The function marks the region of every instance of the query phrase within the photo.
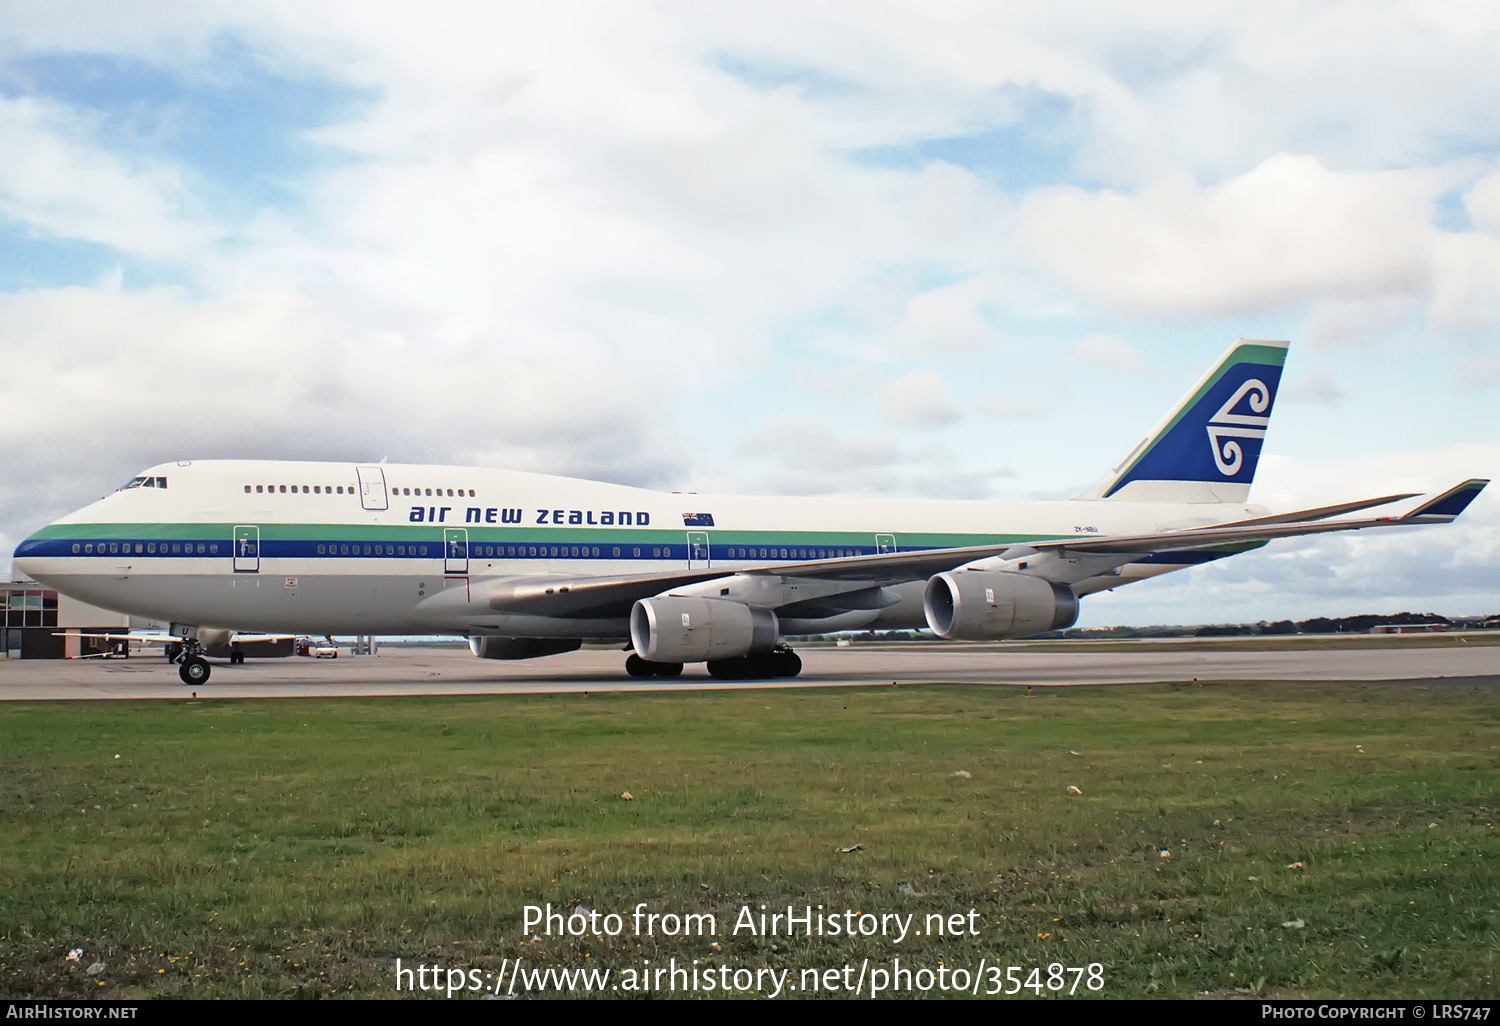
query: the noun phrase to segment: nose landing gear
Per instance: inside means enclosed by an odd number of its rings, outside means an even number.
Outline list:
[[[168,658],[179,664],[179,676],[184,684],[195,686],[206,683],[210,676],[211,671],[210,666],[202,656],[203,646],[197,639],[189,637],[168,647]]]

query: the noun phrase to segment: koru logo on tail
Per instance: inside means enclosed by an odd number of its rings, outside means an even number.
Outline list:
[[[1210,420],[1206,428],[1215,463],[1219,471],[1227,477],[1237,476],[1244,464],[1244,455],[1240,443],[1232,439],[1261,439],[1266,435],[1272,394],[1266,384],[1258,379],[1250,379],[1243,383]],[[1233,412],[1242,402],[1247,411]]]

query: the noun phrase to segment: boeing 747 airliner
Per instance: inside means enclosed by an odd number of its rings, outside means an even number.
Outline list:
[[[678,495],[537,474],[443,466],[261,461],[181,461],[148,468],[116,492],[39,530],[15,550],[17,569],[83,602],[172,624],[183,681],[197,686],[209,679],[203,641],[227,629],[273,632],[465,635],[479,658],[521,659],[575,650],[587,639],[613,640],[634,649],[624,667],[633,676],[680,674],[685,663],[706,662],[709,674],[738,678],[792,677],[802,668],[784,636],[845,630],[928,627],[943,639],[1009,640],[1067,627],[1076,621],[1080,597],[1251,549],[1279,537],[1453,521],[1488,482],[1469,480],[1396,516],[1348,520],[1346,515],[1416,496],[1393,494],[1278,515],[1246,503],[1284,365],[1287,343],[1241,340],[1091,492],[1074,500],[1032,503]]]

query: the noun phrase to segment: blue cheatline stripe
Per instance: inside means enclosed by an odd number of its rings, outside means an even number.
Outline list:
[[[332,542],[269,539],[247,547],[239,556],[248,559],[342,559],[365,558],[396,559],[513,559],[688,560],[690,545],[684,543],[598,544],[504,544],[471,542],[453,547],[436,540],[419,543],[390,541]],[[197,539],[166,542],[116,538],[104,540],[84,538],[27,540],[16,549],[16,558],[47,557],[166,559],[231,558],[236,544],[226,539]],[[710,555],[718,560],[737,559],[798,560],[838,558],[833,552],[843,552],[850,556],[875,554],[875,546],[738,546],[711,544]],[[898,552],[923,551],[915,547],[901,547]]]
[[[439,541],[416,543],[387,541],[323,542],[312,540],[267,540],[241,554],[241,560],[397,559],[414,560],[582,560],[659,562],[665,560],[684,562],[690,557],[688,544],[563,545],[471,543],[451,550]],[[38,557],[87,559],[128,557],[141,560],[230,559],[234,550],[229,539],[198,539],[169,542],[116,540],[64,539],[27,540],[16,549],[16,558]],[[853,556],[877,554],[875,546],[840,546],[832,547],[711,545],[709,555],[713,561],[801,561],[842,558],[832,553],[840,550]],[[1207,550],[1183,550],[1142,555],[1130,562],[1137,564],[1170,565],[1199,565],[1236,553]],[[932,546],[898,546],[898,553],[933,551]],[[111,544],[117,551],[106,551]]]

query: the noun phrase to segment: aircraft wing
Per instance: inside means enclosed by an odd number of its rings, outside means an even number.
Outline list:
[[[1393,495],[1221,525],[1124,536],[1084,536],[1046,541],[935,549],[903,553],[888,553],[723,570],[713,569],[497,583],[488,594],[490,607],[508,612],[579,618],[626,617],[635,601],[688,585],[737,576],[769,576],[847,582],[874,587],[924,578],[985,559],[1004,555],[1019,560],[1032,553],[1054,556],[1049,568],[1060,560],[1072,560],[1079,569],[1061,576],[1066,584],[1153,553],[1253,545],[1277,538],[1384,527],[1450,522],[1458,516],[1489,482],[1474,478],[1448,490],[1399,517],[1334,520],[1325,518],[1413,496]],[[1039,566],[1032,571],[1051,576]]]
[[[1139,535],[1073,539],[1037,543],[1031,546],[1039,551],[1069,551],[1083,553],[1119,553],[1140,554],[1224,546],[1315,534],[1383,527],[1406,526],[1452,522],[1489,483],[1488,479],[1472,479],[1455,486],[1400,516],[1345,520],[1299,519],[1304,514],[1290,514],[1234,524]],[[1305,514],[1316,514],[1322,510],[1310,510]]]

